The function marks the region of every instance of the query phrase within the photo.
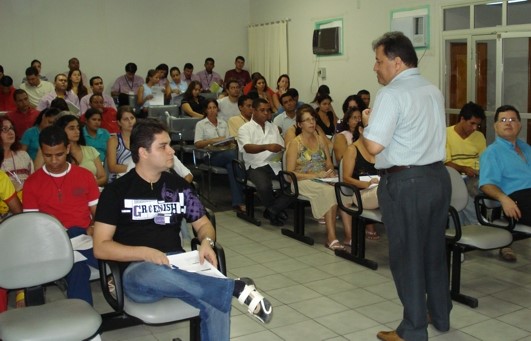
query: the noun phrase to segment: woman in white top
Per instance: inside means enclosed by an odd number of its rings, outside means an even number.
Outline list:
[[[230,137],[227,123],[218,117],[218,104],[216,100],[211,99],[206,102],[205,114],[205,118],[197,123],[195,130],[194,144],[196,148],[209,150],[210,158],[210,165],[218,167],[222,167],[227,169],[232,200],[232,205],[235,210],[244,211],[245,207],[243,199],[243,188],[235,179],[232,164],[232,160],[237,158],[237,151],[236,146],[233,141],[229,141],[222,146],[213,144],[218,143]]]
[[[137,89],[137,103],[140,107],[143,114],[142,117],[147,117],[147,111],[150,104],[150,100],[154,99],[153,92],[153,86],[158,85],[159,81],[159,72],[153,69],[150,69],[147,74],[145,84]]]

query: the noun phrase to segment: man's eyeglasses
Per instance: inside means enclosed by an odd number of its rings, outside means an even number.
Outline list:
[[[498,120],[500,121],[497,122],[504,122],[502,123],[511,122],[518,122],[518,119],[516,118],[511,117],[509,118],[504,117]]]
[[[1,132],[6,133],[7,133],[11,130],[14,131],[14,127],[12,126],[8,127],[3,127],[1,128]]]

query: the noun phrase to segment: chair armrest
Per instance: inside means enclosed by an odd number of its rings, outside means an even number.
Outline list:
[[[455,235],[452,237],[446,236],[446,239],[449,239],[454,244],[458,242],[461,238],[462,234],[462,230],[460,221],[459,216],[457,211],[454,207],[450,206],[449,209],[449,216],[447,226],[447,230],[449,227],[450,219],[452,220],[455,231]]]
[[[339,208],[354,217],[359,217],[363,212],[363,204],[361,199],[361,195],[359,189],[355,186],[351,184],[344,182],[339,182],[334,184],[336,198]],[[356,198],[357,206],[353,205],[347,206],[343,201],[343,196],[351,197],[353,194]]]
[[[295,198],[299,196],[298,184],[296,176],[293,172],[290,172],[281,170],[278,175],[280,184],[280,189],[282,194],[288,197]],[[292,192],[291,185],[292,183],[293,185],[293,190]]]
[[[474,199],[475,209],[477,218],[480,224],[482,225],[494,227],[501,228],[505,229],[511,232],[514,230],[516,224],[515,220],[511,218],[507,218],[507,224],[496,224],[486,218],[482,214],[482,209],[494,209],[499,207],[501,210],[501,203],[497,200],[490,197],[483,193],[479,193]]]
[[[124,302],[124,297],[122,277],[123,273],[120,262],[105,260],[99,260],[100,283],[103,295],[108,304],[117,312],[123,312]],[[112,276],[114,281],[115,291],[115,296],[111,295],[109,288],[108,281],[108,276]]]
[[[244,186],[246,186],[248,178],[247,179],[247,174],[244,162],[242,160],[234,159],[232,161],[233,171],[236,182]]]

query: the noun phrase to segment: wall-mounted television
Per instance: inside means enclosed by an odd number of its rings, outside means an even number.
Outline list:
[[[318,29],[314,30],[313,37],[313,54],[318,55],[328,55],[339,54],[340,50],[339,41],[340,27],[333,27],[329,28]]]

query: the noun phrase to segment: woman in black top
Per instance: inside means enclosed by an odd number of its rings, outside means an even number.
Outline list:
[[[335,133],[335,126],[338,119],[334,112],[330,110],[332,100],[329,95],[322,95],[317,98],[318,105],[317,120],[317,125],[320,126],[327,136],[332,137]]]
[[[188,87],[183,96],[181,107],[181,111],[188,116],[198,118],[204,118],[203,114],[205,107],[205,97],[200,96],[201,90],[201,83],[198,81],[191,81]]]

